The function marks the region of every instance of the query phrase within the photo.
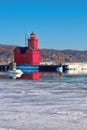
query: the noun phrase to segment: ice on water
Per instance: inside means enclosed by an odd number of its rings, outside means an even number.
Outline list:
[[[72,76],[74,77],[64,77],[60,79],[53,79],[45,80],[42,79],[38,81],[24,80],[0,80],[0,130],[87,130],[87,77],[76,77]]]

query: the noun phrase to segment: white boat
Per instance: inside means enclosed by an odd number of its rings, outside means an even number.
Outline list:
[[[24,73],[20,70],[18,69],[14,69],[12,70],[8,70],[7,74],[8,74],[9,77],[16,79],[18,77],[22,77],[20,76]]]
[[[63,67],[61,66],[56,68],[56,72],[61,73],[63,72]]]
[[[9,71],[6,73],[11,74],[23,74],[23,72],[19,69],[15,69],[11,70],[7,70]]]

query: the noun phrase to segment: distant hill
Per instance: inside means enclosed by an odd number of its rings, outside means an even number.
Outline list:
[[[87,51],[70,50],[62,50],[48,49],[40,49],[41,55],[41,61],[44,61],[51,60],[58,64],[58,63],[67,62],[87,62]],[[16,46],[10,45],[0,45],[0,63],[4,62],[8,62],[13,59],[13,50],[14,50]]]
[[[6,62],[4,63],[11,62],[9,61],[13,59],[13,51],[15,47],[16,46],[8,45],[0,45],[0,63],[3,63]]]
[[[48,58],[52,59],[50,60],[55,60],[56,63],[69,62],[87,62],[87,51],[83,51],[73,50],[65,50],[59,51],[61,50],[47,49],[42,49],[40,50],[41,52],[41,58],[45,58],[43,59]]]
[[[62,53],[63,53],[64,61],[69,62],[87,62],[87,50],[85,51],[71,50],[63,50]]]

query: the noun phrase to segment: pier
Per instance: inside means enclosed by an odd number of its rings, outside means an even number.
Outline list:
[[[60,65],[39,65],[39,66],[37,66],[38,67],[38,71],[40,71],[40,72],[56,72],[57,67],[59,67]],[[11,64],[2,64],[0,65],[0,70],[1,72],[7,72],[12,67],[10,66]],[[36,66],[35,66],[36,69]],[[34,66],[33,66],[34,67]],[[35,69],[34,70],[35,70]]]
[[[59,65],[39,65],[39,71],[42,72],[46,72],[44,71],[48,72],[52,71],[50,72],[56,72],[57,67],[59,67]]]
[[[10,66],[10,64],[0,64],[0,72],[7,72],[9,70]]]
[[[32,68],[31,66],[31,64],[29,67],[29,65],[26,67],[25,65],[26,69],[26,71],[28,66],[28,70],[30,70],[30,68],[31,68],[33,69],[31,70],[36,70],[38,67],[38,71],[41,72],[56,72],[56,70],[57,68],[62,66],[63,70],[64,73],[66,70],[87,70],[87,63],[65,63],[67,64],[59,65],[61,64],[55,65],[42,65],[34,66],[32,65]],[[11,63],[9,64],[0,64],[0,72],[6,72],[10,69],[13,68]],[[16,66],[14,67],[18,69]]]

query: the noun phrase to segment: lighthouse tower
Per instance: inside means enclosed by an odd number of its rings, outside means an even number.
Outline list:
[[[38,50],[38,39],[36,38],[34,33],[33,32],[30,34],[30,38],[28,40],[28,47],[33,49],[34,50]]]
[[[33,32],[30,34],[30,38],[28,40],[28,48],[29,48],[31,53],[30,55],[31,59],[30,57],[31,61],[31,64],[34,65],[39,65],[40,63],[40,52],[38,48],[38,40]]]

